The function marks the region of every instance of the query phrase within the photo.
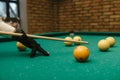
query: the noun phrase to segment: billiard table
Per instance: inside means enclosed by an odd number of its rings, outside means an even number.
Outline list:
[[[84,41],[88,41],[88,44],[80,44],[80,45],[88,47],[90,52],[90,55],[87,61],[83,62],[80,62],[76,61],[73,55],[73,51],[77,45],[67,46],[64,45],[63,41],[59,41],[46,39],[35,39],[44,49],[50,53],[50,56],[45,56],[39,53],[37,53],[37,56],[33,58],[30,58],[29,55],[31,50],[28,47],[26,51],[19,51],[16,47],[16,41],[13,40],[8,37],[1,35],[0,40],[0,80],[120,80],[120,36],[119,38],[120,33],[108,32],[107,33],[103,32],[75,32],[74,35],[68,35],[71,33],[67,32],[49,32],[51,33],[35,34],[36,35],[47,36],[59,38],[66,38],[64,37],[69,36],[73,37],[77,35],[81,36],[82,40]],[[104,52],[99,50],[97,46],[98,41],[102,39],[104,39],[109,36],[113,36],[115,38],[116,42],[114,46],[109,48],[109,50]]]

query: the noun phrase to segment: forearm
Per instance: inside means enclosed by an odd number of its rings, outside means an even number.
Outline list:
[[[13,32],[17,31],[16,30],[15,28],[7,24],[2,21],[0,21],[0,31]]]

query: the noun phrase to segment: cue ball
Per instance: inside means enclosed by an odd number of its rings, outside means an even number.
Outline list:
[[[115,38],[111,36],[110,36],[105,39],[109,42],[110,46],[110,47],[114,46],[115,42]]]
[[[82,38],[80,36],[76,36],[72,39],[75,41],[82,41]],[[76,42],[73,44],[78,45],[81,43]]]
[[[72,42],[66,41],[64,41],[64,44],[67,46],[71,46],[72,44]],[[72,38],[70,37],[65,37],[65,40],[72,40]]]
[[[78,46],[74,49],[73,53],[74,57],[78,62],[82,62],[86,61],[89,57],[90,54],[89,49],[85,46]]]
[[[98,42],[98,46],[99,50],[103,51],[107,51],[110,47],[110,45],[108,41],[104,39],[103,39]]]
[[[17,42],[16,45],[17,49],[21,51],[25,51],[27,47],[20,42]]]

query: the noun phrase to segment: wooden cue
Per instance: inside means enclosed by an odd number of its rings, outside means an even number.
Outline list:
[[[53,40],[61,41],[72,42],[82,43],[85,44],[89,42],[85,41],[80,41],[70,40],[66,40],[61,38],[57,38],[44,36],[40,36],[27,34],[28,37],[35,38],[39,38],[40,40],[40,38],[44,39]],[[0,31],[0,34],[9,35],[18,36],[22,36],[24,34],[18,33],[8,32]]]

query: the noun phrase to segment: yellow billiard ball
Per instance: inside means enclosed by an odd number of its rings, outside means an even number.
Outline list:
[[[99,50],[103,51],[107,51],[110,47],[110,45],[107,40],[103,39],[99,41],[98,42],[98,46]]]
[[[64,41],[64,44],[67,46],[71,46],[72,44],[72,42],[66,41]],[[70,37],[65,37],[65,40],[72,40],[72,38]]]
[[[109,42],[111,48],[112,45],[113,47],[115,43],[115,38],[111,36],[110,36],[105,39]]]
[[[75,41],[82,41],[82,38],[80,36],[76,36],[72,39]],[[73,44],[77,45],[81,44],[76,42]]]
[[[85,46],[78,46],[74,49],[73,54],[75,59],[80,62],[86,61],[89,57],[90,53],[89,49]]]
[[[21,51],[25,51],[27,47],[20,42],[17,42],[16,45],[17,49]]]

